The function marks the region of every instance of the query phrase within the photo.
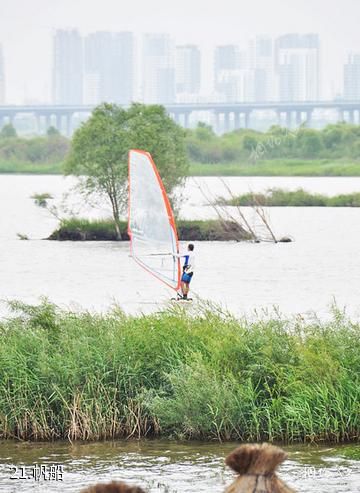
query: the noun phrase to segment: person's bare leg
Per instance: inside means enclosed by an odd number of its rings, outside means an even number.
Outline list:
[[[186,286],[184,282],[182,280],[181,285],[181,290],[182,296],[184,296],[186,287],[184,286]]]

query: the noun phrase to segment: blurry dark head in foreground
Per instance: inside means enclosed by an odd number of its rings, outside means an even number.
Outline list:
[[[130,486],[122,482],[112,481],[111,483],[103,484],[99,483],[95,485],[89,487],[81,491],[81,493],[146,493],[142,488],[135,486]]]
[[[228,455],[226,459],[226,464],[240,476],[225,490],[225,493],[296,493],[291,489],[276,476],[275,471],[278,465],[282,463],[286,458],[285,452],[279,448],[268,444],[250,444],[241,446]]]

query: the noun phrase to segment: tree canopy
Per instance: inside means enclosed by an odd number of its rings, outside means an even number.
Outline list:
[[[158,168],[166,189],[170,197],[176,186],[180,184],[187,171],[188,167],[185,146],[185,131],[180,127],[166,114],[166,110],[162,106],[154,105],[132,104],[130,108],[126,110],[115,104],[104,103],[94,110],[91,117],[75,132],[72,140],[71,149],[65,164],[66,173],[81,177],[82,188],[85,193],[106,196],[111,203],[114,220],[120,238],[120,213],[124,210],[127,199],[127,171],[128,153],[130,149],[141,149],[150,152]]]
[[[3,126],[0,132],[0,137],[3,138],[15,138],[17,137],[17,133],[15,127],[10,123]]]

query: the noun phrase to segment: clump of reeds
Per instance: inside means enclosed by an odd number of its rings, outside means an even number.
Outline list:
[[[95,485],[89,487],[81,491],[81,493],[145,493],[143,489],[137,486],[130,486],[122,482],[113,481],[106,484],[99,483]]]
[[[290,489],[276,474],[276,469],[286,458],[285,452],[280,448],[264,443],[266,444],[247,444],[241,446],[227,456],[225,463],[239,475],[236,479],[225,491],[225,493],[294,493],[294,490]]]
[[[358,440],[360,436],[360,325],[349,321],[337,310],[328,322],[280,319],[239,320],[211,305],[197,305],[195,314],[176,308],[146,316],[128,316],[118,309],[105,314],[71,313],[45,301],[36,307],[13,302],[14,317],[0,322],[0,438],[13,438],[27,440],[98,440],[131,437],[175,437],[185,439],[236,440],[249,442],[278,441],[290,443],[323,441],[340,442]]]

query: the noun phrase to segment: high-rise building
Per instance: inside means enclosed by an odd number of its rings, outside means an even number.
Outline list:
[[[247,68],[247,58],[245,52],[240,52],[239,47],[235,45],[224,45],[222,46],[216,46],[214,54],[214,87],[220,98],[226,101],[236,101],[241,100],[240,95],[242,91],[242,71]]]
[[[142,87],[143,99],[145,103],[154,104],[160,104],[173,103],[175,100],[175,47],[171,38],[166,34],[145,34],[143,40],[143,68]]]
[[[319,37],[315,34],[308,34],[304,35],[296,34],[287,34],[276,39],[276,68],[278,79],[278,92],[280,101],[307,101],[319,99],[320,95],[319,86],[320,48]]]
[[[274,73],[274,65],[273,42],[272,38],[262,37],[257,37],[256,39],[251,41],[249,47],[249,68],[253,73],[253,101],[259,102],[268,101],[275,99],[277,94],[276,87],[276,83]]]
[[[348,62],[344,66],[344,98],[348,100],[360,100],[360,53],[355,54],[350,54],[348,58]]]
[[[198,94],[200,90],[201,78],[201,54],[199,48],[193,45],[176,46],[176,94],[186,94],[191,95]]]
[[[84,47],[84,102],[88,104],[97,104],[101,102],[114,102],[123,104],[127,104],[131,102],[133,98],[134,88],[134,43],[132,33],[128,32],[113,33],[105,32],[97,32],[89,35],[85,38]]]
[[[4,59],[2,46],[0,43],[0,104],[4,104],[5,102],[5,72]]]
[[[53,101],[57,104],[81,104],[83,101],[83,52],[82,39],[77,30],[57,30],[54,37],[53,70]]]
[[[229,93],[233,90],[228,88],[228,80],[232,78],[231,73],[239,69],[239,48],[235,45],[224,45],[215,47],[214,60],[214,85],[215,91],[229,99],[230,95]],[[232,82],[230,85],[233,86]]]

